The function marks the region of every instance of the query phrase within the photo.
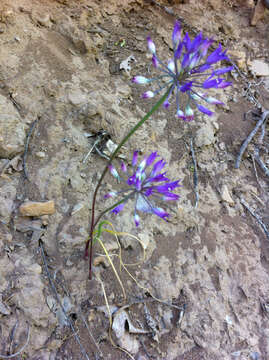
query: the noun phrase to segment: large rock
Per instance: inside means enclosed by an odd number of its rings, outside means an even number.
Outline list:
[[[24,125],[21,121],[20,116],[18,112],[7,98],[1,95],[0,96],[0,158],[11,158],[15,155],[19,153],[24,150],[25,133],[25,129]]]

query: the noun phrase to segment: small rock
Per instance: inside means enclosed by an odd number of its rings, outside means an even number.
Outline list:
[[[253,73],[257,76],[269,76],[269,65],[263,61],[261,60],[253,60],[250,64],[250,68]]]
[[[11,158],[22,151],[23,151],[26,134],[25,133],[25,127],[22,121],[18,112],[9,100],[5,97],[0,94],[0,127],[1,131],[0,138],[0,158]]]
[[[46,13],[32,12],[32,20],[42,26],[49,28],[51,28],[52,24],[50,17],[50,14]]]
[[[19,209],[21,215],[24,216],[33,216],[50,215],[55,213],[55,205],[53,200],[49,200],[51,201],[43,202],[35,202],[29,201],[22,204]]]
[[[45,152],[41,151],[39,152],[38,153],[37,151],[36,156],[40,158],[45,158],[46,155]]]
[[[107,268],[109,265],[108,259],[106,257],[102,256],[98,256],[94,258],[93,265],[96,266],[102,265],[105,268]]]
[[[195,143],[197,147],[207,146],[213,144],[215,141],[214,131],[211,124],[205,124],[203,127],[198,130],[196,134]]]
[[[34,273],[35,274],[40,274],[42,273],[42,269],[40,265],[36,263],[33,264],[29,266],[28,266],[27,270]]]
[[[221,197],[223,201],[229,203],[227,204],[233,205],[235,204],[234,201],[231,196],[228,189],[227,185],[223,185],[221,193]]]
[[[84,103],[87,101],[87,96],[79,89],[75,89],[68,94],[68,98],[71,104],[76,106]]]

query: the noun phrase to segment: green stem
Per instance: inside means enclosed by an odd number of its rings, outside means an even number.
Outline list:
[[[91,216],[90,235],[85,247],[85,257],[88,257],[88,249],[90,244],[90,255],[89,272],[89,276],[91,280],[92,253],[92,236],[94,228],[97,224],[95,220],[95,206],[97,194],[101,184],[104,178],[111,163],[122,147],[128,140],[145,122],[159,107],[163,104],[169,93],[172,87],[169,87],[167,91],[143,118],[133,127],[120,143],[114,151],[105,167],[101,176],[98,182],[93,195]],[[98,220],[99,222],[100,218],[99,216]]]

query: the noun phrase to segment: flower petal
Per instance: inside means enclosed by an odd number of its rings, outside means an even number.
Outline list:
[[[214,113],[202,105],[198,105],[197,107],[199,111],[209,116],[210,116]]]
[[[117,196],[117,192],[112,191],[104,195],[105,200],[106,199]]]
[[[154,43],[150,37],[147,37],[148,48],[151,53],[154,54],[156,53],[156,48]]]
[[[168,66],[167,67],[170,71],[174,73],[175,71],[175,64],[173,60],[169,60],[168,62]]]
[[[181,27],[179,22],[177,21],[176,20],[174,27],[172,35],[172,40],[174,48],[177,46],[181,39]]]
[[[140,218],[138,214],[136,213],[135,212],[134,219],[136,227],[138,227],[140,223]]]
[[[138,155],[139,151],[137,149],[136,151],[134,151],[133,155],[132,164],[133,168],[137,163]]]
[[[119,182],[120,178],[120,177],[117,171],[113,165],[111,163],[109,166],[110,173],[112,174],[113,178],[114,176]]]
[[[166,212],[165,211],[165,210],[159,207],[155,208],[153,208],[153,210],[154,214],[155,214],[160,217],[166,220],[165,218],[171,216]]]
[[[180,91],[184,93],[185,92],[191,89],[192,85],[193,82],[191,81],[187,83],[186,83],[180,87]]]
[[[143,76],[135,76],[132,80],[132,82],[139,84],[146,84],[150,82],[150,80]]]
[[[162,159],[160,160],[154,164],[152,171],[150,175],[151,177],[155,177],[163,168],[166,164],[166,162]]]
[[[115,207],[111,212],[115,214],[117,214],[121,211],[123,210],[125,203],[121,203],[121,204]]]
[[[157,156],[157,152],[152,152],[147,158],[146,162],[146,166],[150,166],[155,160],[158,155]]]
[[[142,98],[146,99],[149,98],[153,98],[154,97],[154,93],[152,91],[149,91],[145,92],[143,95],[142,93]]]
[[[155,68],[157,68],[159,64],[157,57],[154,55],[152,57],[152,63]]]

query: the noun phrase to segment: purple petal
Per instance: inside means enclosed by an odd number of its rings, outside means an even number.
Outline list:
[[[143,192],[143,193],[146,197],[150,197],[148,196],[152,195],[153,191],[153,187],[150,187],[146,188]]]
[[[233,82],[222,81],[225,79],[220,79],[222,80],[218,83],[217,88],[225,88],[233,84],[231,83]]]
[[[182,56],[181,55],[183,47],[183,42],[180,42],[174,54],[175,58],[178,59]]]
[[[165,173],[159,174],[155,176],[151,177],[148,178],[146,182],[149,183],[155,182],[170,181],[168,180],[170,179],[165,176],[166,172]]]
[[[140,223],[140,219],[139,215],[135,213],[134,218],[135,223],[136,227],[138,227]]]
[[[178,180],[170,183],[167,183],[163,185],[156,186],[155,189],[156,190],[159,192],[165,192],[170,191],[176,188],[177,187],[182,186],[178,184],[180,180]]]
[[[112,174],[113,178],[114,177],[118,180],[120,180],[120,177],[117,171],[113,165],[111,163],[109,166],[110,173]]]
[[[217,75],[218,76],[225,73],[232,71],[234,68],[233,66],[229,66],[231,67],[221,68],[219,69],[214,71],[212,74],[213,76]]]
[[[157,207],[158,208],[153,208],[153,210],[154,214],[155,214],[160,217],[164,219],[167,217],[169,217],[169,214],[166,212],[161,208]]]
[[[193,69],[192,73],[201,73],[207,70],[211,67],[209,64],[205,64],[203,65],[196,67],[198,68]]]
[[[201,54],[202,57],[206,56],[207,53],[209,48],[212,44],[213,42],[214,44],[214,40],[212,39],[205,39],[201,45],[200,44],[200,48],[199,50]]]
[[[159,63],[156,56],[154,54],[152,58],[152,63],[155,68],[157,68],[159,64]]]
[[[172,35],[172,40],[174,48],[175,47],[177,46],[181,39],[181,27],[179,22],[177,21],[176,20],[174,27]]]
[[[175,201],[179,199],[179,195],[173,193],[167,192],[168,193],[164,193],[162,197],[163,200],[166,201]]]
[[[162,170],[166,163],[162,158],[161,160],[160,160],[154,164],[152,171],[150,176],[153,177],[154,177]]]
[[[125,163],[123,162],[121,162],[121,170],[126,173],[127,171],[127,167]]]
[[[115,214],[117,214],[121,211],[123,210],[125,204],[123,203],[119,205],[114,208],[111,212]]]
[[[168,66],[167,67],[170,71],[174,73],[175,71],[175,64],[173,60],[169,60],[168,62]]]
[[[203,113],[209,116],[210,116],[214,113],[202,105],[198,105],[198,110]]]
[[[117,192],[112,191],[104,195],[104,198],[107,199],[113,197],[115,197],[117,194]]]
[[[208,103],[216,105],[224,105],[224,103],[217,99],[213,97],[209,97],[205,99]]]
[[[152,91],[149,91],[145,92],[143,95],[142,93],[142,98],[146,98],[145,99],[149,98],[153,98],[154,97],[154,93]]]
[[[198,63],[200,59],[200,55],[199,53],[195,53],[197,54],[193,54],[195,55],[191,58],[189,66],[191,69],[195,67]]]
[[[219,83],[218,82],[216,79],[212,79],[212,80],[207,79],[203,84],[203,88],[207,89],[209,88],[213,88],[211,87],[217,88]]]
[[[184,93],[185,92],[191,89],[192,85],[193,82],[191,81],[187,83],[186,83],[182,86],[180,87],[180,91]]]
[[[185,116],[184,112],[178,109],[177,112],[176,116],[179,118],[184,119],[185,117]]]
[[[199,47],[203,39],[202,34],[202,32],[200,32],[194,39],[191,44],[190,49],[189,51],[192,52],[198,51],[197,50]]]
[[[186,53],[183,58],[181,66],[183,69],[189,65],[190,59],[190,54],[188,53]]]
[[[191,41],[189,37],[188,33],[187,31],[183,40],[185,47],[188,52],[190,51],[191,43]]]
[[[148,48],[151,53],[154,54],[156,53],[156,48],[154,43],[150,37],[147,37]]]
[[[163,104],[163,106],[165,109],[169,108],[170,104],[168,100],[169,99],[166,99]]]
[[[149,83],[150,80],[143,76],[135,76],[132,80],[132,82],[139,84],[145,84]]]
[[[130,186],[135,184],[136,182],[136,174],[135,174],[131,176],[127,179],[127,184],[130,185]]]
[[[146,166],[150,166],[155,160],[157,156],[157,152],[152,152],[147,158],[146,162]]]
[[[137,151],[134,151],[133,155],[132,164],[133,168],[137,163],[138,155],[139,151],[135,150]]]

